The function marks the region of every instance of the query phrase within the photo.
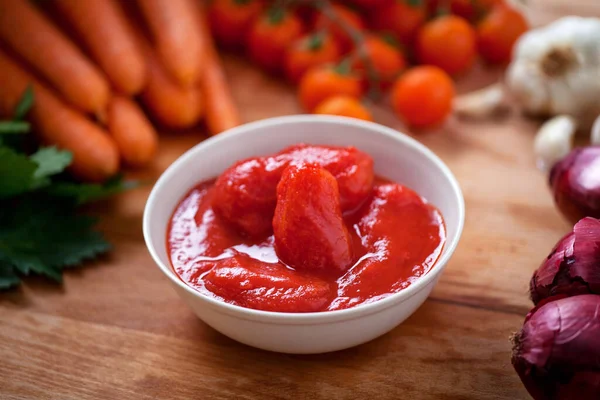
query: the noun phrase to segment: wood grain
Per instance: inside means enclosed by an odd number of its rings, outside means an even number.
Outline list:
[[[510,364],[509,335],[519,327],[530,305],[526,292],[529,278],[556,240],[570,228],[554,209],[544,176],[535,169],[531,147],[538,123],[513,114],[501,119],[477,123],[452,120],[441,132],[415,136],[438,154],[455,173],[463,189],[467,206],[467,219],[462,241],[430,299],[406,322],[383,337],[351,350],[316,356],[292,356],[270,353],[243,346],[221,335],[198,320],[173,291],[147,254],[141,232],[142,212],[150,187],[127,193],[91,210],[103,217],[101,226],[116,246],[114,253],[82,269],[67,272],[63,287],[54,286],[43,279],[30,279],[20,288],[0,295],[0,399],[50,399],[63,400],[112,399],[273,398],[322,399],[391,398],[459,400],[470,399],[524,399],[528,397]],[[244,60],[228,55],[226,65],[234,93],[246,121],[299,112],[293,89],[249,66]],[[163,133],[159,157],[151,167],[134,175],[153,180],[179,155],[205,137],[201,130],[184,133]],[[600,16],[600,3],[596,0],[532,0],[538,24],[568,13]],[[458,83],[462,93],[497,79],[498,71],[479,69]],[[377,121],[406,132],[385,105],[374,107]]]

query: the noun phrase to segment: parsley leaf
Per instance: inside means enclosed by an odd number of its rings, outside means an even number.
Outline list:
[[[0,290],[7,289],[17,285],[20,283],[20,279],[10,265],[6,263],[4,259],[0,259]]]
[[[36,163],[23,154],[21,154],[7,147],[0,147],[0,199],[18,195],[29,190],[33,181],[33,176],[38,167]]]
[[[77,266],[84,261],[93,258],[110,250],[110,246],[101,233],[95,230],[96,218],[80,214],[77,210],[78,205],[105,197],[138,186],[137,182],[124,181],[120,175],[102,184],[84,184],[69,180],[67,175],[63,173],[73,160],[72,153],[53,147],[38,147],[32,142],[33,136],[20,134],[29,132],[30,125],[22,120],[33,105],[34,95],[32,87],[28,87],[15,109],[14,119],[10,121],[0,121],[0,290],[19,285],[21,276],[33,273],[43,275],[57,282],[62,282],[62,269]]]
[[[37,163],[38,167],[33,175],[32,189],[50,185],[51,182],[49,177],[63,172],[68,165],[72,162],[73,157],[71,153],[63,150],[59,150],[55,147],[45,147],[40,149],[29,158]]]
[[[44,275],[58,282],[62,280],[61,273],[62,268],[75,266],[87,259],[91,259],[109,250],[110,245],[99,232],[92,229],[96,222],[94,218],[74,212],[72,200],[68,199],[58,199],[36,193],[26,195],[16,201],[6,200],[0,203],[0,263],[5,274],[0,273],[0,286],[13,282],[10,272],[26,275],[32,272]]]
[[[48,193],[55,196],[68,197],[74,199],[77,204],[82,204],[94,201],[132,189],[139,186],[139,182],[135,181],[123,181],[122,175],[118,175],[102,184],[79,184],[71,182],[55,182],[52,186],[47,189]]]
[[[28,122],[20,121],[2,121],[0,124],[0,134],[20,134],[29,132],[30,128],[30,124]]]
[[[14,115],[14,121],[19,121],[23,119],[29,111],[33,105],[34,101],[34,92],[33,88],[30,84],[26,89],[22,95],[20,100],[15,108]]]

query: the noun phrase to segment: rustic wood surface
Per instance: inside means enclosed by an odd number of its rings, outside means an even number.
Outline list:
[[[509,334],[518,329],[530,307],[526,292],[530,275],[560,236],[570,229],[554,208],[544,177],[535,168],[531,148],[537,123],[514,114],[496,120],[476,123],[453,120],[440,132],[417,136],[448,164],[462,185],[468,209],[463,239],[429,300],[406,322],[379,339],[349,350],[317,356],[291,356],[265,352],[241,345],[217,333],[195,317],[171,288],[146,251],[141,232],[142,213],[149,186],[124,195],[98,207],[103,229],[115,245],[114,253],[86,268],[68,272],[61,288],[40,279],[30,279],[20,288],[0,295],[0,399],[112,399],[281,398],[312,399],[388,398],[401,399],[524,399],[529,398],[510,364]],[[241,59],[227,56],[227,70],[246,121],[299,112],[292,89],[254,69]],[[600,15],[599,0],[533,0],[535,23],[546,22],[565,14]],[[161,154],[153,167],[141,175],[153,179],[184,151],[204,138],[202,131],[162,135]],[[460,82],[462,92],[486,84],[496,73],[478,70]],[[404,130],[384,106],[375,111],[379,122]]]

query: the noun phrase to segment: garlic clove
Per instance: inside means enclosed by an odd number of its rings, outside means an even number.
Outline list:
[[[557,162],[567,155],[571,150],[573,146],[573,138],[576,132],[577,124],[574,118],[566,115],[562,115],[553,118],[544,123],[540,128],[535,138],[534,145],[534,151],[538,168],[543,171],[546,172]]]
[[[502,109],[506,107],[505,98],[505,92],[503,87],[500,83],[496,83],[484,88],[480,89],[459,97],[454,102],[454,111],[459,117],[476,119],[488,117],[498,112]]]
[[[596,119],[592,127],[591,134],[591,144],[594,145],[600,145],[600,114]]]

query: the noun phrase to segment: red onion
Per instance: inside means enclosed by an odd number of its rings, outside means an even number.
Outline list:
[[[576,148],[552,168],[549,179],[554,195],[555,202],[562,213],[573,223],[586,216],[600,218],[600,146],[591,146],[583,148]]]
[[[526,318],[523,328],[513,339],[514,343],[512,361],[514,367],[531,396],[536,400],[600,400],[600,295],[581,295],[552,301],[534,309]]]
[[[537,305],[541,301],[555,295],[565,295],[570,296],[591,293],[600,294],[600,220],[589,217],[585,217],[575,225],[573,231],[562,238],[557,244],[547,258],[535,272],[530,283],[530,293],[532,301]]]

